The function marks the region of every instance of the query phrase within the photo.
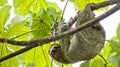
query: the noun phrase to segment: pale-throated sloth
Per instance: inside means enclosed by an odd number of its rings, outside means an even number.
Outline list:
[[[105,32],[102,26],[98,23],[97,23],[93,25],[80,31],[76,33],[71,36],[63,37],[65,38],[60,39],[60,44],[58,45],[56,44],[52,46],[51,47],[49,51],[50,51],[50,56],[52,57],[59,62],[67,64],[68,63],[73,63],[84,60],[89,60],[94,57],[100,52],[104,45],[105,39]],[[80,14],[75,25],[75,27],[76,27],[87,21],[91,20],[91,19],[95,18],[95,16],[92,10],[91,9],[91,4],[87,4],[84,10],[79,13]],[[59,33],[62,33],[70,29],[70,27],[66,24],[68,23],[64,24],[66,23],[63,23],[59,25]]]

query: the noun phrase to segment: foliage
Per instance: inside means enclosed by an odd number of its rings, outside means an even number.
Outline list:
[[[7,0],[0,0],[0,38],[7,38],[12,40],[12,39],[21,41],[22,40],[26,41],[40,38],[44,38],[48,36],[51,36],[51,34],[53,31],[52,25],[55,23],[56,17],[58,21],[60,21],[62,13],[62,9],[59,8],[58,4],[44,0],[11,0],[13,3],[13,5],[8,5],[9,1],[8,3]],[[40,46],[30,50],[24,53],[13,58],[12,58],[0,63],[0,67],[39,67],[51,67],[51,65],[54,67],[58,66],[62,67],[62,65],[62,64],[55,61],[56,60],[52,61],[48,53],[50,46],[53,42],[50,43],[43,45],[45,46]],[[81,67],[104,67],[106,64],[106,67],[111,67],[109,66],[115,67],[119,67],[120,65],[120,27],[120,23],[117,30],[117,35],[107,42],[103,49],[100,53],[100,57],[99,55],[94,58],[91,60],[83,62],[80,66]],[[4,43],[0,43],[0,57],[2,57],[8,54],[16,51],[20,49],[24,48],[24,47],[9,45]],[[74,5],[76,8],[83,9],[88,2],[92,2],[97,3],[105,1],[103,0],[70,0]],[[65,67],[72,67],[72,65],[70,64],[68,65],[63,65]],[[14,8],[14,15],[9,11],[13,10]],[[63,1],[65,0],[60,0]],[[52,64],[50,63],[52,62]],[[26,33],[27,32],[29,33]]]

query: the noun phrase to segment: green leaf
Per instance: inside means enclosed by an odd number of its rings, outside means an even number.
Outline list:
[[[36,67],[36,63],[34,62],[30,63],[29,63],[25,66],[28,67]]]
[[[17,58],[14,57],[14,58],[9,59],[1,63],[2,67],[19,67],[19,64]]]
[[[51,17],[46,15],[47,14],[43,13],[39,16],[34,18],[32,25],[32,30],[39,30],[41,31],[32,32],[34,36],[34,39],[43,38],[47,36],[48,34],[49,36],[50,31],[51,23],[52,25]]]
[[[120,67],[120,59],[118,62],[118,67]]]
[[[24,15],[28,14],[28,12],[33,4],[34,2],[34,0],[13,0],[13,3],[15,7],[15,13],[17,13],[24,16]]]
[[[37,14],[41,9],[47,10],[46,0],[35,0],[31,9],[32,12]]]
[[[37,2],[34,2],[32,7],[31,5],[31,12],[36,13],[37,13],[42,9],[40,4],[37,0]]]
[[[117,37],[120,42],[120,23],[117,28]]]
[[[15,13],[19,14],[24,16],[30,12],[30,11],[34,13],[38,13],[41,8],[45,9],[46,10],[47,9],[46,4],[46,0],[13,0],[13,2],[15,9]]]
[[[46,11],[47,7],[46,4],[46,0],[38,0],[39,3],[41,7],[45,9]]]
[[[49,9],[48,7],[46,12],[48,16],[52,15],[56,13],[56,10],[53,8],[49,7]]]
[[[41,8],[37,14],[36,13],[36,17],[41,16],[39,15],[43,15],[42,14],[44,11],[45,10]]]
[[[23,0],[13,0],[13,1],[14,8],[18,8],[21,4],[22,6],[22,3],[25,1]]]
[[[101,52],[101,53],[104,57],[105,58],[107,59],[108,58],[110,54],[112,49],[111,50],[110,44],[111,43],[107,42],[104,47],[102,51]]]
[[[90,67],[90,61],[85,61],[79,66],[82,67]]]
[[[112,49],[111,54],[109,57],[109,61],[113,64],[116,66],[114,67],[119,67],[120,65],[119,66],[120,60],[120,43],[118,39],[116,38],[118,37],[115,37],[113,38],[112,39],[110,42],[110,45]]]
[[[0,6],[2,6],[6,4],[7,2],[7,0],[0,0]]]
[[[4,26],[8,19],[9,19],[10,13],[9,12],[11,8],[11,6],[6,6],[0,9],[0,36],[3,36],[5,26],[4,28]]]
[[[11,23],[6,27],[9,29],[6,29],[6,37],[8,38],[12,38],[16,36],[24,33],[30,31],[30,30],[26,25],[25,27],[26,22],[25,24],[25,18],[18,15],[16,15],[16,16],[12,18]],[[16,39],[24,40],[28,40],[28,36],[31,34],[29,33],[25,35],[24,35],[19,38]]]
[[[45,49],[44,47],[40,46],[38,47],[37,47],[26,52],[22,54],[22,58],[23,58],[25,63],[28,64],[32,62],[35,62],[36,67],[50,67],[50,59],[48,54],[48,50],[47,52],[45,51],[49,49]]]
[[[2,62],[1,63],[2,67],[13,67],[11,66],[18,67],[19,65],[19,61],[18,63],[17,57],[13,57],[13,58],[8,59]],[[0,57],[1,57],[5,56],[12,52],[15,52],[11,49],[7,48],[6,44],[0,44]]]
[[[50,7],[55,9],[57,11],[55,12],[60,12],[61,10],[59,6],[55,3],[51,2],[47,2],[47,8],[49,8]]]
[[[120,53],[120,42],[118,41],[111,40],[110,45],[112,49],[112,52]]]
[[[120,64],[120,54],[113,54],[109,57],[109,61],[115,65],[115,67],[119,67],[120,66],[119,62]]]
[[[100,59],[98,59],[94,61],[91,65],[91,67],[104,67],[104,62]]]

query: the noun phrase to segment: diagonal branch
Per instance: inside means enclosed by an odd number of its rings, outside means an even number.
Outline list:
[[[58,35],[46,38],[42,39],[41,39],[30,41],[26,42],[28,41],[21,41],[23,42],[19,41],[15,41],[16,43],[17,44],[21,45],[24,44],[29,45],[24,48],[13,53],[9,54],[8,55],[1,58],[0,61],[1,62],[8,59],[20,54],[31,49],[35,47],[40,46],[46,43],[48,43],[52,41],[58,40],[63,37],[72,35],[73,34],[86,28],[102,20],[115,12],[120,9],[120,5],[119,4],[117,5],[111,9],[101,15],[96,18],[86,22],[83,24],[82,24],[76,28],[75,28],[71,30],[71,29],[65,32]],[[2,38],[0,38],[1,43],[2,42],[6,42],[4,41],[2,40],[6,40],[7,44],[8,43],[13,44],[16,44],[14,43],[7,42],[7,41],[11,41],[10,40]]]
[[[110,0],[112,1],[107,1],[100,3],[96,4],[90,8],[92,8],[92,10],[96,10],[103,7],[107,7],[105,6],[116,4],[118,2],[115,0]],[[79,13],[78,13],[66,23],[70,24],[68,25],[71,26],[74,24],[78,17]]]

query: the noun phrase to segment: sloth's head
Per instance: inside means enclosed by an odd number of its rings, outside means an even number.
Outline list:
[[[60,45],[56,44],[55,44],[51,46],[49,52],[50,56],[56,60],[60,62],[62,62],[61,52],[61,48]]]

